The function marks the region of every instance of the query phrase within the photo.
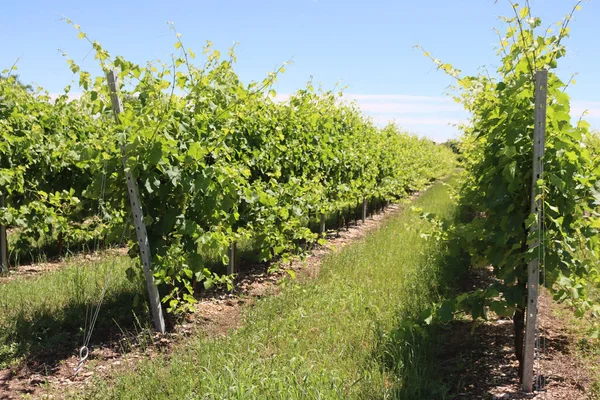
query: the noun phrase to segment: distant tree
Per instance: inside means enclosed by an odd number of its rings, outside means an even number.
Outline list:
[[[463,153],[462,152],[460,148],[460,141],[456,139],[449,139],[441,144],[451,149],[454,153],[459,155]]]

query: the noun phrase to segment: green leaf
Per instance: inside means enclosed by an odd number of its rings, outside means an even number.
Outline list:
[[[525,19],[530,13],[530,11],[528,7],[522,7],[519,13],[519,15],[521,19]]]
[[[154,143],[150,152],[148,156],[148,161],[150,165],[157,165],[160,161],[162,157],[162,146],[160,142],[154,142]]]
[[[205,149],[197,142],[195,142],[190,145],[188,152],[188,155],[192,158],[197,161],[203,161],[206,154],[206,153]]]

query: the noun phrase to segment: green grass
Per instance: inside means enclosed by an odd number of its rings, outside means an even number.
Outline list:
[[[14,366],[26,359],[34,363],[38,361],[49,365],[64,356],[72,353],[81,345],[86,318],[86,312],[90,312],[97,302],[101,291],[110,276],[110,280],[92,341],[119,331],[117,325],[129,327],[135,323],[135,314],[145,316],[140,319],[145,320],[146,311],[144,301],[137,307],[131,307],[135,296],[144,295],[143,285],[129,282],[126,278],[125,271],[133,262],[127,257],[116,257],[95,263],[87,262],[83,265],[69,265],[53,272],[43,274],[29,279],[19,278],[7,283],[0,284],[0,368]]]
[[[442,283],[451,271],[444,261],[445,245],[425,235],[433,229],[432,224],[407,207],[405,211],[386,222],[385,226],[360,241],[325,259],[319,277],[313,280],[286,284],[279,296],[260,298],[254,306],[244,309],[244,326],[224,338],[208,338],[201,334],[189,339],[172,353],[142,361],[132,371],[122,371],[106,380],[97,379],[87,392],[74,395],[81,398],[164,399],[256,399],[347,399],[399,398],[412,399],[442,398],[445,390],[430,379],[431,363],[430,352],[432,336],[411,328],[410,322],[444,291]],[[453,218],[456,211],[445,184],[438,183],[416,200],[414,205],[445,218]]]
[[[67,258],[54,272],[41,274],[32,278],[19,277],[7,283],[0,283],[0,368],[15,367],[25,361],[35,364],[42,363],[52,367],[58,360],[71,354],[80,347],[83,339],[86,316],[96,305],[108,276],[110,281],[92,338],[91,344],[107,340],[124,331],[136,333],[150,324],[139,327],[140,322],[146,323],[148,311],[144,283],[134,284],[127,279],[125,271],[135,263],[127,256],[118,257],[108,256],[97,262],[83,261],[81,256]],[[238,262],[244,265],[259,264],[257,247],[253,239],[243,239],[238,244]],[[226,268],[217,252],[203,254],[209,269],[220,274],[226,274]],[[43,252],[36,256],[39,262],[47,262]]]
[[[97,323],[89,344],[112,339],[123,331],[134,334],[150,326],[147,316],[149,312],[146,299],[145,282],[131,283],[124,272],[135,263],[127,256],[108,256],[99,261],[81,261],[82,257],[67,258],[55,271],[29,278],[19,277],[7,283],[0,283],[0,369],[17,366],[26,360],[33,365],[42,363],[52,367],[60,359],[72,354],[81,346],[84,335],[85,321],[96,306],[103,288],[109,282]],[[239,257],[244,263],[258,263],[252,241],[244,240],[238,245]],[[212,270],[225,274],[226,269],[217,253],[205,255]]]

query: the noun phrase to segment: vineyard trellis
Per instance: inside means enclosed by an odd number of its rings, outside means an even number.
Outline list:
[[[596,316],[600,310],[596,299],[588,297],[585,282],[592,282],[598,271],[590,255],[598,252],[598,225],[588,216],[596,214],[598,177],[597,165],[586,145],[590,140],[589,124],[581,119],[574,125],[571,121],[570,99],[565,90],[574,80],[563,82],[556,73],[557,63],[567,52],[562,40],[569,35],[569,25],[575,12],[581,9],[581,1],[575,1],[571,11],[558,24],[558,32],[541,28],[541,19],[532,15],[528,2],[523,6],[510,2],[515,15],[501,19],[507,25],[504,35],[500,34],[499,66],[494,76],[488,72],[475,76],[460,76],[462,72],[424,52],[442,70],[457,80],[457,99],[471,114],[470,124],[465,124],[461,147],[466,174],[461,193],[461,201],[470,219],[453,230],[459,247],[469,255],[474,268],[490,265],[495,279],[488,287],[447,301],[436,308],[438,317],[445,321],[456,312],[469,312],[474,319],[487,317],[488,310],[513,319],[515,355],[519,361],[519,375],[526,391],[532,390],[536,331],[535,318],[540,269],[536,260],[543,259],[544,285],[556,300],[569,302],[576,307],[576,315],[582,316],[591,311]],[[543,101],[540,82],[536,84],[536,71],[547,71],[547,89],[542,92],[548,101]],[[546,136],[538,135],[542,126],[546,127]],[[525,315],[529,320],[525,333]],[[543,158],[540,152],[546,142]],[[546,72],[538,72],[541,78]]]
[[[379,128],[337,93],[316,91],[311,82],[284,102],[275,101],[273,87],[283,66],[262,81],[243,85],[233,68],[235,55],[232,49],[225,60],[209,43],[204,50],[205,62],[201,69],[194,65],[195,53],[184,45],[178,33],[175,47],[178,52],[169,63],[150,63],[145,67],[110,54],[74,25],[80,38],[89,40],[109,85],[68,60],[83,92],[80,99],[71,100],[67,93],[53,100],[46,93],[23,86],[10,74],[0,80],[0,270],[8,267],[7,226],[14,255],[32,246],[67,246],[100,238],[107,244],[126,223],[131,208],[135,227],[129,236],[132,256],[140,256],[142,269],[127,270],[131,278],[145,276],[156,329],[165,332],[161,301],[171,313],[186,312],[194,302],[196,283],[208,289],[217,284],[228,284],[237,271],[238,243],[251,242],[262,260],[287,259],[326,237],[328,218],[336,218],[338,225],[348,224],[348,215],[364,222],[373,199],[379,206],[419,189],[454,167],[450,151],[429,141],[401,133],[395,125]],[[536,338],[540,335],[536,320],[541,261],[547,272],[543,281],[559,301],[573,301],[579,314],[600,312],[600,306],[587,297],[583,281],[599,272],[582,254],[598,252],[598,223],[591,220],[598,205],[598,166],[585,145],[590,139],[587,124],[581,120],[572,125],[568,85],[556,75],[557,61],[567,53],[561,41],[569,35],[568,25],[581,2],[576,2],[572,12],[560,23],[558,35],[548,31],[537,34],[542,20],[531,15],[529,6],[512,5],[516,16],[504,19],[508,26],[498,48],[501,62],[496,74],[463,77],[450,65],[433,58],[436,65],[457,80],[458,99],[472,115],[461,144],[466,175],[460,197],[471,218],[452,232],[475,266],[491,265],[495,279],[489,287],[444,302],[437,316],[444,321],[455,312],[468,311],[474,319],[487,317],[488,311],[513,318],[516,354],[525,392],[533,389]],[[109,200],[101,203],[101,215],[94,215],[100,179],[108,180]]]
[[[96,42],[90,41],[103,72],[118,79],[112,90],[103,77],[94,77],[67,58],[72,71],[78,75],[82,95],[70,100],[68,93],[53,100],[41,90],[26,89],[13,79],[0,79],[0,124],[5,134],[0,145],[0,191],[7,194],[7,207],[0,210],[0,224],[11,227],[10,243],[12,258],[24,248],[61,243],[67,248],[98,238],[105,244],[116,243],[129,218],[129,198],[123,184],[128,181],[138,186],[143,215],[150,250],[134,238],[136,230],[127,232],[132,257],[144,252],[152,257],[141,264],[152,272],[146,283],[154,279],[167,312],[185,312],[194,302],[194,290],[232,282],[228,275],[236,272],[237,243],[251,243],[261,261],[291,257],[324,237],[326,219],[349,213],[365,218],[368,200],[391,201],[419,189],[453,168],[454,158],[448,148],[402,132],[393,125],[378,129],[354,104],[344,102],[340,94],[315,90],[311,82],[285,102],[275,101],[272,87],[283,66],[259,83],[242,84],[233,69],[235,54],[224,60],[209,43],[204,49],[205,63],[201,69],[190,62],[197,56],[177,36],[176,49],[181,52],[169,64],[141,66],[119,57],[112,57]],[[115,122],[112,93],[118,92],[123,107]],[[100,203],[101,213],[95,213],[102,185],[106,185],[106,199]],[[133,278],[142,277],[141,269],[131,268],[127,273]],[[88,36],[75,25],[81,39]]]

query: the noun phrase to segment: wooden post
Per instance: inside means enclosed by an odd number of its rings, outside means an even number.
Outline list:
[[[227,274],[230,275],[234,274],[236,272],[235,263],[236,256],[237,252],[237,246],[235,241],[233,241],[230,246],[228,253],[229,258],[229,262],[227,268]]]
[[[121,150],[123,157],[123,162],[129,196],[140,252],[151,308],[152,315],[155,329],[161,333],[165,333],[165,324],[158,290],[155,284],[151,268],[151,251],[146,229],[143,219],[143,211],[139,197],[139,193],[137,183],[134,179],[131,171],[127,169],[126,162],[125,148],[122,145]],[[119,123],[119,114],[123,111],[123,107],[117,91],[118,86],[117,81],[117,76],[114,70],[107,73],[107,78],[111,96],[112,106],[117,124]]]
[[[368,208],[367,205],[367,199],[365,198],[363,198],[362,207],[362,222],[364,223],[366,220]]]
[[[7,237],[6,226],[0,225],[0,273],[8,272],[8,248]],[[5,197],[0,195],[0,208],[6,207]]]
[[[530,233],[537,232],[541,228],[543,212],[542,200],[537,198],[539,194],[537,181],[542,178],[545,137],[548,71],[536,71],[535,80],[535,107],[533,149],[533,164],[531,206],[531,213],[537,215],[537,221],[530,227]],[[528,263],[528,291],[526,311],[526,328],[523,361],[523,390],[530,393],[533,389],[534,366],[538,305],[539,283],[539,257]],[[536,240],[530,244],[530,249],[540,247],[540,241]]]

